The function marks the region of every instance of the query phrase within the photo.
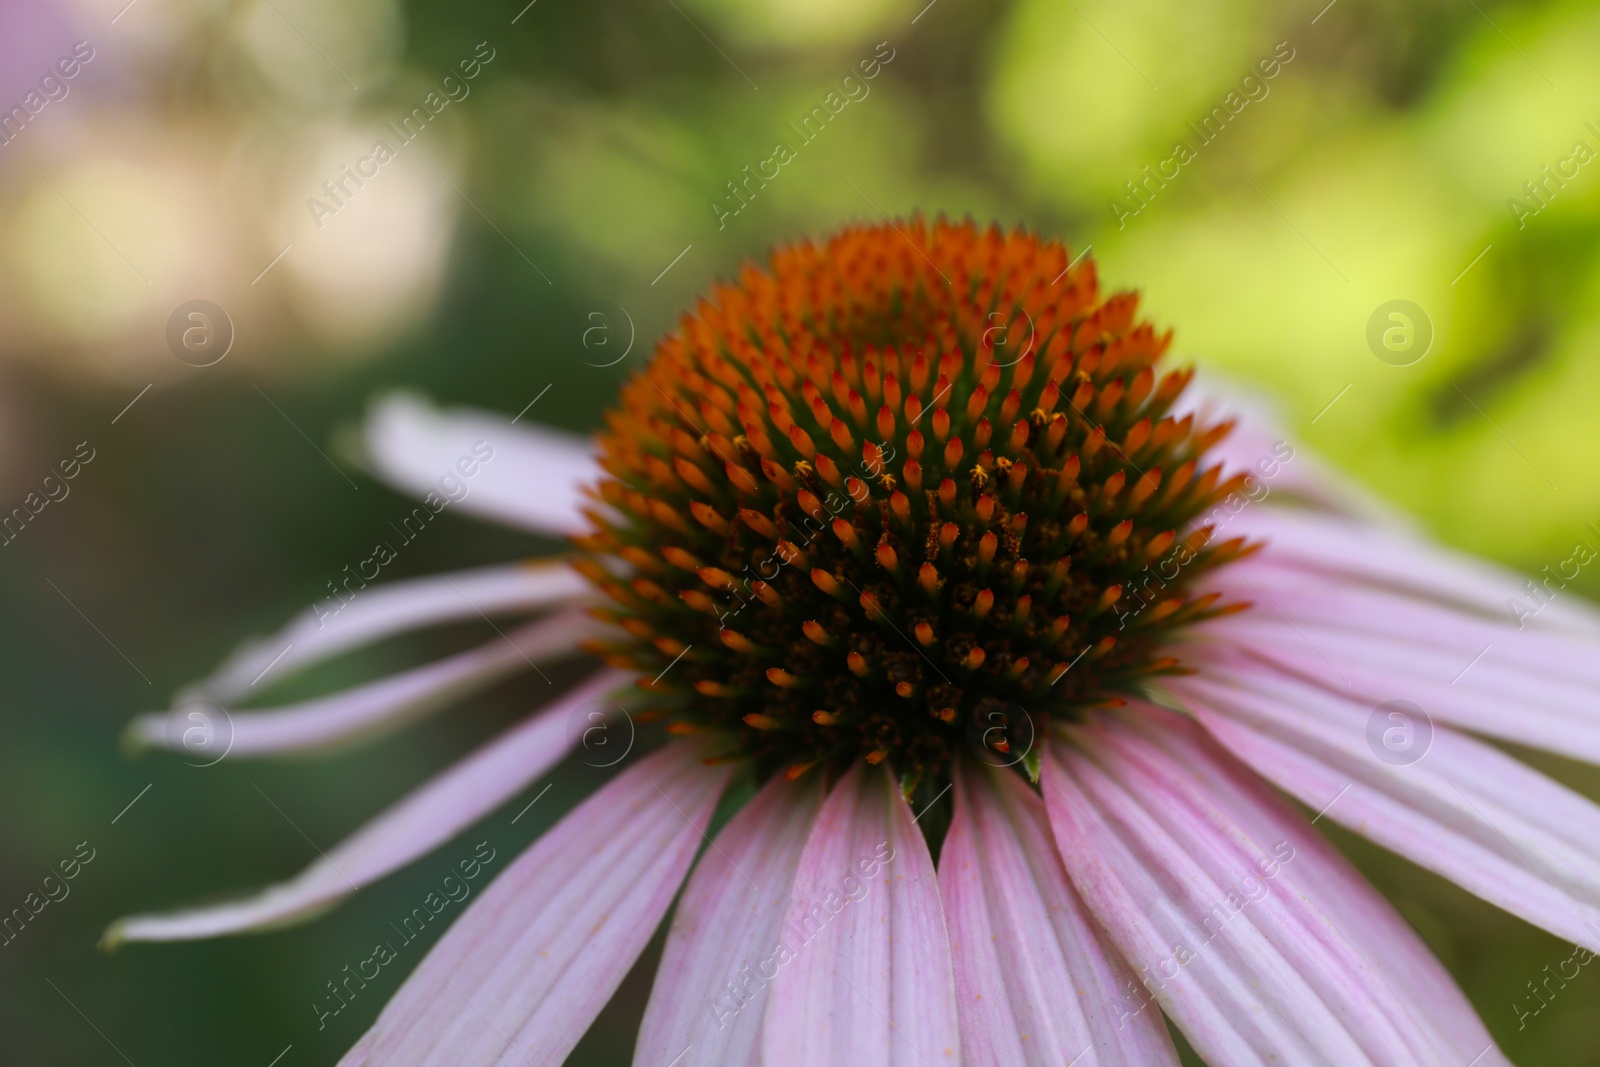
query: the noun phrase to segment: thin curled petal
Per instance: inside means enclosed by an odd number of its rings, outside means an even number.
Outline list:
[[[759,1062],[760,1036],[768,983],[777,974],[779,932],[803,848],[821,802],[821,786],[815,775],[794,783],[777,774],[718,834],[714,847],[703,854],[679,902],[642,1024],[634,1058],[635,1067],[755,1067]]]
[[[1593,950],[1600,950],[1600,807],[1485,743],[1423,720],[1399,722],[1414,744],[1426,746],[1414,760],[1402,750],[1397,766],[1380,758],[1394,710],[1367,706],[1261,663],[1243,659],[1207,666],[1207,674],[1174,681],[1170,687],[1220,741],[1263,776],[1316,810],[1536,925]]]
[[[681,741],[640,760],[582,803],[503,871],[439,941],[385,1007],[372,1028],[340,1062],[341,1067],[489,1067],[496,1064],[553,1067],[564,1060],[615,991],[661,921],[692,862],[729,773],[728,766],[705,767],[705,744]]]
[[[367,456],[375,474],[396,488],[426,499],[449,500],[452,509],[537,532],[563,535],[583,532],[588,525],[582,514],[582,488],[598,480],[601,471],[588,441],[528,422],[516,423],[497,413],[461,408],[443,410],[414,395],[392,394],[373,403],[364,433]]]
[[[970,1067],[1159,1067],[1179,1063],[1159,1011],[1130,1010],[1121,1004],[1133,973],[1093,919],[1069,881],[1051,835],[1044,805],[1015,775],[968,768],[957,775],[954,819],[940,852],[939,879],[950,928],[964,1062]]]
[[[925,841],[886,767],[874,768],[857,761],[826,799],[805,847],[780,939],[786,949],[768,999],[762,1042],[766,1067],[820,1067],[842,1063],[871,1067],[921,1067],[959,1063],[959,1042],[949,946],[936,877]]]
[[[198,714],[216,722],[215,729],[223,736],[213,744],[228,746],[219,756],[247,758],[317,750],[376,737],[433,712],[466,695],[485,688],[536,663],[574,650],[577,642],[597,629],[599,625],[580,612],[562,612],[510,631],[474,649],[333,694],[279,707],[219,713],[206,701],[180,703],[171,712],[140,715],[127,727],[130,738],[146,745],[184,750],[188,734],[184,726]]]
[[[310,607],[274,635],[245,642],[211,676],[192,687],[194,692],[224,703],[240,700],[259,684],[265,688],[302,669],[333,656],[403,632],[435,624],[534,610],[583,597],[591,591],[587,582],[562,561],[526,561],[379,584],[359,589],[351,599],[331,598]]]
[[[1440,1031],[1452,1019],[1427,1017],[1431,1006],[1384,971],[1358,931],[1345,930],[1328,914],[1316,870],[1295,867],[1303,849],[1319,857],[1319,848],[1305,824],[1263,818],[1256,809],[1271,802],[1208,788],[1198,764],[1225,771],[1222,754],[1189,721],[1137,704],[1122,716],[1097,716],[1092,726],[1076,731],[1077,744],[1054,746],[1045,760],[1044,791],[1053,830],[1074,885],[1138,972],[1140,985],[1126,991],[1129,999],[1164,1008],[1207,1061],[1222,1067],[1292,1063],[1415,1065],[1449,1063],[1450,1046]]]
[[[165,914],[128,917],[112,925],[103,941],[109,947],[125,941],[164,941],[198,939],[280,926],[309,918],[425,854],[509,799],[560,761],[571,748],[576,734],[568,728],[571,715],[627,682],[629,675],[606,670],[475,751],[374,818],[291,880],[268,887],[245,899]]]

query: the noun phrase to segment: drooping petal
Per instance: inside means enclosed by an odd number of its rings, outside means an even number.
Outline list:
[[[1134,977],[1070,884],[1051,835],[1044,805],[1013,773],[988,773],[970,768],[957,773],[954,819],[941,850],[939,879],[950,929],[964,1063],[971,1067],[1154,1067],[1179,1063],[1159,1010],[1127,995]]]
[[[1518,626],[1509,613],[1492,616],[1406,595],[1403,591],[1343,582],[1314,571],[1272,565],[1270,544],[1266,551],[1219,574],[1212,584],[1232,601],[1253,600],[1257,609],[1208,623],[1204,632],[1229,641],[1253,657],[1269,660],[1335,688],[1362,694],[1374,704],[1401,696],[1424,706],[1435,719],[1476,732],[1600,763],[1600,640],[1546,627]]]
[[[1069,873],[1089,907],[1139,973],[1140,986],[1127,995],[1159,1002],[1207,1061],[1220,1067],[1275,1064],[1431,1065],[1456,1063],[1457,1049],[1478,1040],[1477,1064],[1506,1064],[1415,936],[1304,824],[1205,738],[1191,721],[1147,706],[1135,705],[1122,715],[1101,716],[1075,734],[1076,745],[1055,745],[1045,759],[1043,788],[1053,830]],[[1428,980],[1421,989],[1404,984],[1414,974]],[[1357,906],[1335,899],[1355,895]]]
[[[762,1040],[766,1067],[826,1067],[843,1062],[864,1067],[919,1067],[959,1063],[959,1042],[949,946],[936,877],[926,843],[886,767],[873,769],[859,762],[839,781],[823,804],[804,851],[780,937],[779,973],[769,994]]]
[[[1244,656],[1269,662],[1356,697],[1373,707],[1389,699],[1407,699],[1425,708],[1435,721],[1600,764],[1600,684],[1587,684],[1562,677],[1558,670],[1528,670],[1488,641],[1472,649],[1444,650],[1422,637],[1353,632],[1307,620],[1294,621],[1292,626],[1262,613],[1220,620],[1213,633],[1226,636]],[[1600,641],[1587,654],[1600,659]]]
[[[1587,684],[1600,686],[1600,662],[1593,655],[1597,647],[1593,636],[1518,624],[1518,617],[1506,610],[1490,615],[1413,596],[1402,589],[1356,584],[1311,569],[1280,565],[1270,543],[1265,550],[1221,570],[1207,585],[1226,589],[1230,598],[1255,601],[1260,609],[1208,624],[1208,628],[1250,620],[1290,620],[1296,625],[1308,623],[1342,631],[1401,640],[1439,650],[1467,654],[1462,667],[1487,645],[1495,646],[1490,660]]]
[[[1600,807],[1489,745],[1402,711],[1366,706],[1266,664],[1243,659],[1206,667],[1206,674],[1175,680],[1170,687],[1220,741],[1261,774],[1314,809],[1536,925],[1592,950],[1600,950]],[[1386,744],[1392,729],[1405,744]],[[1398,753],[1399,764],[1383,758],[1387,752]]]
[[[351,894],[424,855],[513,796],[560,761],[571,748],[576,736],[568,727],[572,712],[596,702],[631,678],[622,672],[604,671],[460,761],[383,812],[292,879],[240,900],[157,915],[134,916],[117,921],[103,939],[109,947],[125,941],[164,941],[206,938],[284,925],[321,913]]]
[[[340,1062],[341,1067],[416,1067],[488,1067],[493,1064],[553,1067],[566,1058],[625,976],[659,924],[689,869],[730,771],[728,766],[705,767],[705,745],[683,741],[640,760],[579,806],[500,874],[434,947],[383,1010],[372,1029]]]
[[[273,636],[247,641],[208,678],[194,686],[194,693],[225,703],[240,700],[261,682],[264,688],[301,669],[339,654],[406,631],[441,623],[534,610],[583,597],[589,590],[588,582],[562,561],[529,561],[398,581],[357,589],[348,601],[335,596],[310,607]]]
[[[1507,600],[1527,596],[1526,579],[1481,560],[1458,553],[1400,529],[1327,515],[1298,512],[1286,508],[1244,507],[1228,528],[1229,536],[1247,535],[1267,542],[1268,547],[1258,558],[1259,565],[1314,571],[1341,581],[1398,590],[1493,617],[1507,617]],[[1527,625],[1574,632],[1590,638],[1600,635],[1600,612],[1575,597],[1553,599]]]
[[[1450,1051],[1442,1061],[1487,1067],[1507,1062],[1493,1043],[1477,1013],[1436,956],[1395,908],[1322,836],[1251,770],[1221,751],[1214,739],[1203,737],[1186,722],[1171,730],[1172,717],[1160,713],[1131,721],[1148,740],[1192,774],[1194,787],[1225,809],[1252,841],[1290,842],[1295,886],[1390,984],[1412,995],[1414,1022],[1431,1033],[1436,1048]]]
[[[128,725],[129,738],[151,746],[187,750],[191,722],[204,721],[211,730],[203,756],[243,758],[316,750],[377,736],[414,720],[545,659],[574,650],[576,642],[596,631],[599,625],[581,612],[563,612],[507,632],[477,648],[334,694],[275,708],[229,711],[203,701],[181,703],[170,712],[141,715]]]
[[[821,787],[817,775],[793,782],[778,774],[718,834],[714,847],[703,854],[679,902],[640,1031],[634,1062],[639,1067],[758,1067],[761,1025],[766,1003],[766,987],[777,972],[779,934],[803,848],[821,803]]]
[[[588,526],[581,513],[583,487],[595,483],[601,472],[589,442],[530,422],[515,422],[497,413],[463,408],[443,410],[414,395],[393,394],[374,402],[366,425],[365,448],[374,473],[392,486],[425,499],[431,494],[437,501],[449,501],[449,508],[537,532],[566,535],[581,532]]]

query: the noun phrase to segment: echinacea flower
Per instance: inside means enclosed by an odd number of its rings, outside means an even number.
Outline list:
[[[575,539],[574,563],[518,564],[380,586],[313,610],[272,640],[251,643],[167,713],[133,725],[148,742],[177,747],[189,699],[236,702],[268,665],[281,675],[389,634],[480,614],[533,618],[487,646],[316,701],[231,714],[233,758],[309,749],[387,728],[579,643],[605,665],[554,703],[428,783],[295,878],[234,903],[121,921],[114,940],[175,940],[258,929],[313,914],[433,849],[534,782],[572,750],[571,714],[631,682],[636,717],[665,719],[670,742],[633,761],[499,874],[422,960],[343,1064],[555,1065],[573,1049],[678,900],[637,1046],[637,1065],[1175,1065],[1166,1019],[1215,1067],[1267,1064],[1490,1066],[1509,1062],[1421,937],[1312,826],[1308,813],[1340,823],[1562,938],[1600,952],[1600,810],[1479,736],[1600,762],[1600,615],[1432,544],[1273,435],[1270,424],[1196,397],[1190,371],[1160,366],[1171,337],[1138,320],[1133,294],[1100,297],[1094,263],[1026,234],[909,220],[791,247],[712,290],[625,388],[597,450],[487,416],[392,400],[376,410],[366,445],[380,475],[435,502],[463,477],[479,478],[459,506]],[[710,838],[713,814],[735,781],[754,795]],[[493,441],[493,463],[465,462],[479,441]],[[1529,596],[1540,610],[1508,613],[1507,599]]]

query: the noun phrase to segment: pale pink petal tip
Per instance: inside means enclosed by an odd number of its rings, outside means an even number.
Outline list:
[[[192,687],[194,694],[228,704],[269,688],[298,671],[336,655],[397,634],[434,625],[534,611],[582,598],[591,591],[588,582],[563,561],[519,562],[389,582],[379,581],[381,555],[376,553],[329,582],[337,594],[312,605],[275,634],[246,642],[210,676]],[[415,534],[409,524],[397,532]]]
[[[323,750],[381,736],[542,661],[575,651],[577,642],[600,630],[600,624],[574,609],[512,629],[476,648],[344,691],[278,707],[234,711],[206,698],[190,697],[168,712],[143,714],[129,724],[125,735],[134,745],[174,749],[204,762]]]
[[[394,487],[417,496],[430,508],[455,510],[534,531],[562,535],[585,530],[583,488],[596,482],[602,473],[589,441],[538,425],[532,418],[514,419],[497,413],[464,408],[440,409],[419,396],[400,393],[376,400],[369,413],[364,440],[367,459],[376,474]]]
[[[320,914],[349,895],[422,856],[502,804],[558,763],[574,745],[590,710],[608,707],[606,695],[628,681],[628,675],[606,671],[563,695],[552,704],[452,766],[376,817],[293,879],[234,902],[119,920],[108,929],[101,943],[109,949],[127,941],[164,941],[197,939],[282,926]],[[573,717],[581,715],[581,725],[574,730]]]

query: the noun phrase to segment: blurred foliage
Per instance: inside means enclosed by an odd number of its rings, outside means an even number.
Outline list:
[[[8,507],[84,439],[98,458],[0,557],[7,743],[0,758],[0,907],[13,907],[81,840],[99,850],[71,890],[0,951],[7,1062],[258,1064],[334,1063],[399,981],[391,973],[320,1033],[310,1004],[470,843],[489,838],[507,859],[594,785],[579,764],[515,827],[504,813],[311,926],[263,936],[99,954],[94,939],[112,917],[287,876],[444,761],[470,749],[540,698],[544,683],[523,679],[374,747],[322,760],[195,769],[162,755],[128,762],[115,746],[121,725],[315,598],[405,505],[354,470],[355,490],[318,455],[376,391],[398,384],[512,414],[550,386],[529,417],[585,432],[658,336],[708,283],[778,242],[915,209],[1026,226],[1094,251],[1107,285],[1139,288],[1185,359],[1278,400],[1286,429],[1451,543],[1531,571],[1563,557],[1600,517],[1594,414],[1600,379],[1600,165],[1587,164],[1538,203],[1525,190],[1583,143],[1600,151],[1600,7],[1568,2],[1125,0],[936,0],[615,0],[599,3],[192,0],[89,1],[57,8],[0,2],[0,105],[8,106],[78,38],[98,49],[78,85],[0,152],[0,486]],[[1583,1065],[1600,1059],[1589,973],[1523,1028],[1511,1005],[1571,948],[1338,830],[1331,832],[1438,950],[1515,1061]],[[496,52],[471,86],[319,229],[304,204],[482,43]],[[718,221],[729,188],[883,40],[895,58],[735,216]],[[453,516],[394,566],[405,575],[490,561],[554,547]],[[174,305],[199,296],[223,304],[238,327],[235,348],[218,366],[195,370],[171,358],[163,332]],[[1425,308],[1436,334],[1426,358],[1405,368],[1378,361],[1364,339],[1373,309],[1401,297]],[[649,983],[649,953],[573,1060],[625,1064]],[[600,307],[626,309],[638,338],[628,358],[608,368],[581,341]],[[1294,54],[1207,144],[1191,130],[1282,45]],[[463,632],[397,642],[340,669],[373,674],[475,635]],[[1132,217],[1130,189],[1182,139],[1196,152]],[[1600,796],[1596,772],[1529,756],[1575,788]],[[1570,595],[1600,588],[1586,572]]]

